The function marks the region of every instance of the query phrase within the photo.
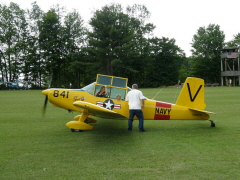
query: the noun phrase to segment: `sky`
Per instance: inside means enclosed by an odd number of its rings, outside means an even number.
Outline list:
[[[232,40],[236,34],[240,33],[240,25],[239,0],[230,0],[226,1],[212,0],[145,0],[35,0],[43,11],[46,12],[54,5],[58,4],[62,7],[65,7],[69,11],[76,9],[82,17],[87,25],[95,10],[101,9],[104,6],[113,3],[118,3],[125,7],[128,5],[133,6],[131,5],[138,4],[145,5],[151,14],[151,16],[148,22],[154,24],[156,28],[153,33],[156,37],[160,38],[165,37],[176,40],[176,45],[183,49],[187,56],[191,56],[191,45],[194,34],[196,34],[198,29],[201,27],[207,28],[209,24],[220,25],[220,30],[224,32],[225,36],[225,42]],[[9,5],[9,2],[17,3],[22,9],[31,9],[31,4],[34,0],[0,0],[0,4],[4,4]]]

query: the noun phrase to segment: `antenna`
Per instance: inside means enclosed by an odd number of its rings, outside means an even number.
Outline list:
[[[162,88],[158,91],[158,93],[151,99],[155,100],[153,99],[161,92]]]
[[[177,93],[178,95],[181,88],[176,88],[179,90],[176,90],[175,96],[173,100],[173,102],[176,102],[177,100]]]

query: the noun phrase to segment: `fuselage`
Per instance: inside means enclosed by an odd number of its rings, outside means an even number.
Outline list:
[[[123,99],[120,100],[116,99],[109,98],[97,97],[90,93],[82,90],[66,89],[48,89],[42,92],[48,96],[48,100],[55,106],[69,110],[76,111],[81,113],[83,110],[73,105],[74,102],[79,101],[83,101],[91,103],[108,109],[116,112],[122,115],[128,120],[129,114],[129,109],[128,102]],[[149,99],[145,99],[143,112],[145,120],[209,120],[209,115],[203,112],[191,110],[187,107],[169,103]]]

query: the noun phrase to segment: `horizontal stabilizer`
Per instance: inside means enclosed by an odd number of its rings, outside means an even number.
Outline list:
[[[192,110],[205,113],[210,114],[216,114],[216,113],[203,110],[195,108],[190,108],[188,109]]]

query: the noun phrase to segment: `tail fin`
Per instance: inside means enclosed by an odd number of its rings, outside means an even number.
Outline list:
[[[189,77],[185,80],[185,82],[178,98],[176,102],[176,105],[186,106],[190,108],[204,109],[206,106],[206,104],[204,102],[204,80],[199,78]]]

